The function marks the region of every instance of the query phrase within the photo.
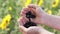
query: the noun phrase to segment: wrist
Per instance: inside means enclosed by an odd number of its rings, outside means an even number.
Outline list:
[[[42,22],[41,20],[42,24],[46,24],[46,20],[47,21],[49,17],[48,18],[49,15],[45,13],[46,14],[42,14]]]
[[[44,29],[40,31],[39,30],[39,34],[55,34]]]

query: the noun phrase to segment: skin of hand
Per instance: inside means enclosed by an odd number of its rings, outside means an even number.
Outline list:
[[[44,12],[41,7],[38,6],[33,4],[30,4],[26,9],[26,7],[22,9],[21,13],[21,17],[22,15],[25,19],[29,20],[26,18],[26,14],[29,10],[30,11],[37,17],[33,19],[31,19],[34,23],[39,24],[44,24],[50,27],[54,28],[58,30],[60,30],[60,17],[52,15],[50,15]]]
[[[26,13],[30,11],[37,17],[33,19],[31,19],[32,21],[33,22],[37,24],[41,24],[39,23],[43,24],[44,22],[44,18],[45,20],[44,16],[45,18],[46,14],[47,13],[43,12],[42,8],[36,5],[30,4],[32,5],[29,5],[26,9],[26,7],[22,9],[21,13],[21,17],[22,16],[28,20],[26,17]]]
[[[24,17],[20,18],[18,22],[19,26],[20,32],[22,32],[22,34],[54,34],[46,30],[42,27],[38,25],[39,26],[34,26],[27,28],[26,28],[22,25],[26,24],[23,22],[26,22],[26,20]]]

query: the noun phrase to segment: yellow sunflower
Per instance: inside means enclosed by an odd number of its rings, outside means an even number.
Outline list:
[[[11,15],[9,14],[5,16],[5,19],[4,17],[1,24],[0,25],[0,29],[1,27],[3,31],[4,28],[5,30],[8,25],[11,19]]]
[[[48,12],[47,13],[51,15],[52,15],[52,10],[48,10]]]
[[[39,0],[38,6],[41,6],[43,4],[43,0]]]
[[[30,4],[32,0],[26,0],[25,4],[25,8],[26,7]]]
[[[53,8],[54,6],[54,8],[58,6],[59,2],[59,0],[55,0],[52,5]]]

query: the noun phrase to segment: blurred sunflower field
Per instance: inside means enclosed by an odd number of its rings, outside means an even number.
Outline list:
[[[18,18],[22,17],[20,15],[20,13],[22,8],[25,7],[26,7],[30,4],[37,4],[37,5],[42,7],[45,12],[51,15],[55,15],[60,16],[60,0],[0,0],[0,34],[21,34],[21,32],[19,30],[18,21],[17,23]],[[51,32],[55,33],[56,34],[60,34],[60,31],[58,31],[49,27],[45,25],[42,25],[44,28]]]

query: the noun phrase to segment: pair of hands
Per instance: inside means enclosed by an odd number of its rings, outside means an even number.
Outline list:
[[[46,14],[42,9],[42,8],[36,5],[30,4],[32,5],[29,5],[26,9],[26,7],[22,9],[21,14],[22,17],[18,20],[19,24],[19,27],[22,33],[23,34],[46,34],[44,33],[48,34],[52,34],[46,30],[40,26],[39,27],[40,24],[44,24],[44,22]],[[32,21],[33,22],[37,24],[38,26],[34,26],[27,28],[26,29],[23,25],[29,20],[26,18],[26,14],[29,10],[30,11],[37,17],[33,19],[31,19]]]

